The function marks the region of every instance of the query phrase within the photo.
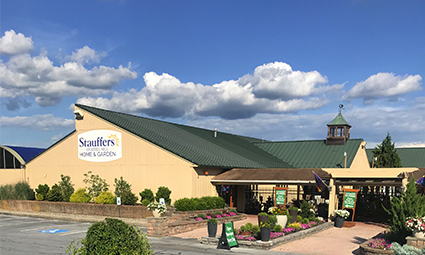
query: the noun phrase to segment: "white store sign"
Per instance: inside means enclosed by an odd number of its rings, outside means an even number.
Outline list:
[[[95,162],[106,162],[116,160],[122,158],[122,137],[120,132],[108,130],[92,130],[78,135],[78,158],[86,161]]]

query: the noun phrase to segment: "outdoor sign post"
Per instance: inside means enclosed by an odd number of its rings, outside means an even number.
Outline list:
[[[277,206],[284,206],[287,202],[287,192],[288,188],[286,187],[274,187],[274,205]]]
[[[346,209],[345,208],[354,210],[353,211],[352,220],[353,223],[354,219],[355,211],[357,195],[359,191],[358,189],[343,189],[344,193],[343,204],[342,209]]]
[[[228,222],[230,223],[223,223],[221,238],[220,236],[219,241],[217,248],[218,249],[226,249],[230,250],[230,248],[234,247],[238,247],[238,244],[236,238],[234,234],[234,227],[233,222]]]

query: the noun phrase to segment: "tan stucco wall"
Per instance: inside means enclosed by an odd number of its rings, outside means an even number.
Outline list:
[[[23,169],[0,169],[0,185],[13,184],[17,183],[18,182],[24,182],[26,178],[25,175],[25,170]]]
[[[366,151],[366,142],[363,141],[360,146],[350,166],[350,170],[355,170],[353,171],[360,170],[369,169],[370,167],[367,156]]]
[[[76,132],[71,135],[38,157],[28,163],[27,168],[30,186],[34,188],[41,184],[46,183],[50,186],[60,181],[61,174],[70,176],[75,189],[86,186],[83,182],[83,174],[91,171],[107,181],[110,191],[114,191],[114,178],[122,177],[132,185],[132,190],[139,198],[139,192],[147,188],[151,189],[155,194],[159,186],[166,186],[172,191],[171,198],[173,202],[177,199],[185,197],[216,196],[215,188],[209,181],[219,172],[210,170],[209,175],[199,175],[195,169],[195,165],[157,146],[84,111],[80,109],[84,115],[83,120],[76,120]],[[122,138],[122,158],[108,162],[88,162],[78,158],[78,135],[91,130],[109,130],[121,132]]]

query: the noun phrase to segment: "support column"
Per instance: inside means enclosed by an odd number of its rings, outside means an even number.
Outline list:
[[[328,220],[329,219],[333,212],[333,211],[337,209],[337,205],[338,201],[336,194],[336,187],[334,178],[331,177],[329,186],[331,189],[329,196],[328,216]]]
[[[244,212],[245,210],[245,186],[243,185],[237,185],[237,196],[236,203],[237,211],[240,212]]]
[[[299,200],[300,192],[300,185],[297,185],[297,200]]]

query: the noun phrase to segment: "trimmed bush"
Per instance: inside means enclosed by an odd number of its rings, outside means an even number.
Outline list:
[[[255,224],[252,228],[251,233],[255,236],[259,234],[261,230],[260,226],[256,225]]]
[[[171,204],[170,193],[171,195],[171,190],[170,190],[166,187],[162,186],[160,187],[159,187],[155,197],[155,199],[158,203],[160,198],[164,198],[166,204],[169,205]]]
[[[175,201],[174,206],[175,207],[177,211],[192,211],[196,210],[217,209],[221,209],[225,207],[225,203],[223,198],[219,197],[204,197],[200,198],[183,198]],[[218,213],[221,215],[222,211]]]
[[[115,204],[116,199],[114,195],[110,192],[106,191],[104,191],[100,193],[99,196],[95,197],[94,200],[96,204]]]
[[[304,224],[308,224],[309,223],[309,219],[305,218],[303,219],[302,220],[303,225]]]
[[[280,225],[276,225],[273,230],[275,231],[273,232],[281,232],[282,230],[282,226]]]
[[[139,193],[139,194],[141,198],[141,199],[143,205],[143,200],[148,200],[149,202],[149,203],[154,201],[154,195],[151,189],[144,189],[143,191]]]
[[[70,196],[70,202],[77,203],[88,203],[91,199],[91,198],[87,192],[86,192],[84,188],[80,188],[74,193]]]
[[[39,201],[43,201],[44,200],[44,196],[40,193],[36,194],[36,200]]]
[[[46,199],[49,201],[54,201],[54,202],[58,201],[62,201],[63,200],[61,191],[60,187],[56,184],[54,184],[47,194]]]
[[[14,187],[16,199],[21,200],[35,200],[35,195],[34,191],[30,188],[29,184],[25,182],[19,182],[14,185]]]
[[[202,213],[201,213],[197,215],[197,219],[198,218],[206,219],[206,215]]]
[[[71,242],[67,249],[66,253],[79,254],[124,254],[122,255],[139,254],[144,255],[153,254],[148,239],[145,234],[142,233],[141,230],[133,226],[130,226],[121,220],[106,218],[104,221],[93,224],[88,230],[85,238],[78,242]]]
[[[143,206],[147,206],[152,202],[150,200],[146,199],[145,199],[141,201],[141,202]]]
[[[41,185],[43,184],[39,184],[38,186],[39,187],[35,189],[36,193],[39,194],[43,195],[44,198],[46,198],[47,194],[48,193],[50,189],[48,185],[47,184]]]
[[[135,194],[130,191],[126,192],[121,195],[121,203],[124,205],[135,205],[138,199]]]

